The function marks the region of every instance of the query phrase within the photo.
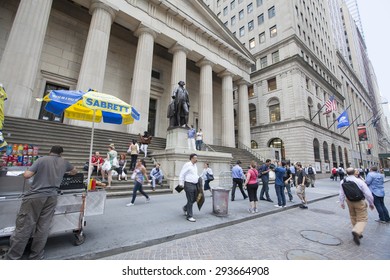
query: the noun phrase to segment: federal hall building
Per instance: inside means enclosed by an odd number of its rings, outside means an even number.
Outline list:
[[[379,90],[365,48],[363,39],[344,1],[292,0],[190,0],[1,0],[0,5],[0,80],[9,95],[5,105],[5,116],[44,120],[86,126],[91,124],[65,119],[45,111],[42,103],[35,101],[54,89],[86,90],[92,89],[113,95],[134,106],[142,118],[129,126],[114,126],[102,123],[97,128],[138,134],[147,131],[158,137],[166,137],[168,125],[167,110],[172,94],[179,81],[185,81],[190,101],[189,125],[203,129],[205,143],[230,147],[248,147],[265,158],[289,160],[315,166],[318,172],[326,173],[335,165],[353,166],[377,164],[381,138],[386,128],[369,126],[370,118],[380,111]],[[350,123],[356,120],[346,131],[337,128],[337,118],[344,110],[348,110]],[[359,143],[356,126],[365,122],[370,141]],[[336,100],[337,109],[326,115],[324,105],[332,97]]]

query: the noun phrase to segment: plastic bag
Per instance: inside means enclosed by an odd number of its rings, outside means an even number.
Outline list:
[[[115,168],[119,167],[119,163],[117,158],[115,157],[113,160],[112,166]]]

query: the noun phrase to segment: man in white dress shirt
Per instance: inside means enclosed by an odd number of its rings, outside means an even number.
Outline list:
[[[197,159],[197,155],[194,153],[190,155],[190,161],[184,164],[181,170],[179,177],[179,185],[184,187],[187,199],[187,202],[183,209],[188,221],[193,222],[197,222],[193,217],[193,205],[196,200],[198,178],[199,180],[197,165],[196,167]]]

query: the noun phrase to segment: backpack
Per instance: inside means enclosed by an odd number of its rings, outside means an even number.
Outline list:
[[[355,182],[351,181],[348,181],[344,180],[342,184],[342,187],[346,197],[347,197],[348,200],[353,201],[359,201],[365,199],[364,195],[362,191]]]
[[[308,174],[311,174],[309,175],[314,174],[313,169],[314,168],[310,167],[308,169]]]
[[[344,175],[344,172],[342,168],[340,167],[339,167],[337,172],[338,172],[339,175]]]

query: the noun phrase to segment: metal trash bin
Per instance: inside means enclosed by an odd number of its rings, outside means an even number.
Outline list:
[[[225,172],[221,172],[219,176],[219,187],[213,188],[212,187],[212,191],[213,213],[217,216],[227,216],[228,214],[228,209],[229,193],[232,186],[232,178],[230,170]]]

